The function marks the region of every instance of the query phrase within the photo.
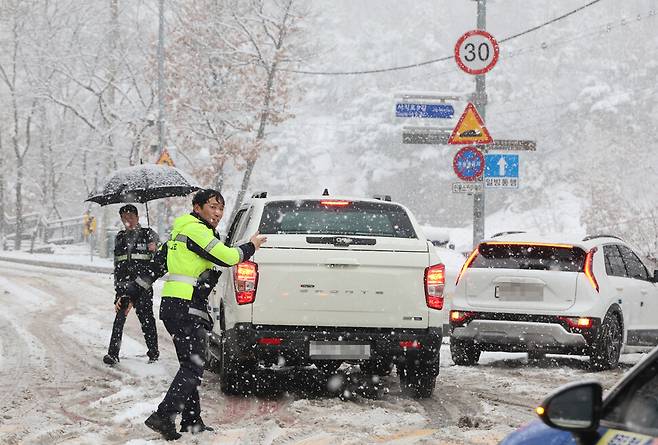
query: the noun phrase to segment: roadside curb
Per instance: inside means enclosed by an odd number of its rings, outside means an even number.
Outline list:
[[[30,265],[72,270],[76,270],[95,273],[105,273],[109,274],[113,273],[113,267],[105,266],[94,266],[81,264],[65,263],[50,261],[28,259],[12,257],[0,256],[0,261],[3,261]]]

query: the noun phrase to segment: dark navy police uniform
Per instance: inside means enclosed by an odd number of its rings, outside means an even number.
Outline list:
[[[138,297],[128,297],[125,287],[128,283],[150,273],[150,263],[154,253],[148,250],[148,244],[153,243],[158,244],[159,239],[157,233],[150,228],[143,228],[138,226],[133,230],[122,230],[116,235],[114,253],[114,279],[116,296],[115,302],[121,300],[121,309],[116,313],[108,352],[108,356],[117,362],[120,349],[123,330],[126,318],[125,310],[131,301],[141,325],[148,350],[147,354],[150,361],[156,361],[159,356],[156,324],[153,312],[153,292],[151,288],[141,290]]]

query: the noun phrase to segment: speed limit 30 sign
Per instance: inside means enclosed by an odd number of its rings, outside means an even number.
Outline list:
[[[499,54],[499,47],[495,38],[490,34],[483,30],[473,30],[466,33],[459,38],[455,46],[455,58],[458,65],[463,71],[474,75],[483,74],[491,70],[498,60]]]

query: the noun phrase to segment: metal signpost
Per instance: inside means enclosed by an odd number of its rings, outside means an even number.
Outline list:
[[[429,118],[453,118],[454,108],[445,101],[470,101],[456,126],[452,128],[403,126],[402,143],[407,144],[431,144],[435,145],[456,144],[472,144],[458,151],[453,160],[453,169],[462,182],[452,183],[452,193],[473,193],[473,247],[484,238],[485,188],[518,188],[519,166],[518,155],[488,155],[486,151],[536,151],[536,142],[528,140],[493,140],[485,125],[487,97],[486,90],[486,74],[497,64],[500,51],[496,39],[486,31],[486,0],[475,0],[477,4],[477,29],[465,33],[457,40],[454,50],[454,58],[459,68],[465,72],[475,76],[475,92],[468,96],[463,94],[447,95],[427,93],[412,93],[397,96],[396,117]]]
[[[474,105],[483,121],[486,121],[486,105],[487,101],[485,73],[492,69],[498,60],[499,50],[496,40],[486,30],[486,0],[477,0],[477,30],[468,32],[458,40],[455,46],[455,59],[459,67],[466,72],[476,76],[476,90],[474,96]],[[483,188],[481,192],[473,194],[474,201],[473,210],[473,246],[475,247],[484,237],[485,192]],[[483,145],[479,147],[482,152],[486,151]]]

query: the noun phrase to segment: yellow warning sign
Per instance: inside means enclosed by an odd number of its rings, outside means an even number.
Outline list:
[[[469,102],[460,118],[449,139],[447,144],[489,144],[494,141],[485,126],[483,121],[473,104]]]
[[[156,162],[156,164],[163,165],[168,165],[172,167],[174,167],[174,163],[167,149],[165,148],[164,148],[161,153],[159,158]]]

